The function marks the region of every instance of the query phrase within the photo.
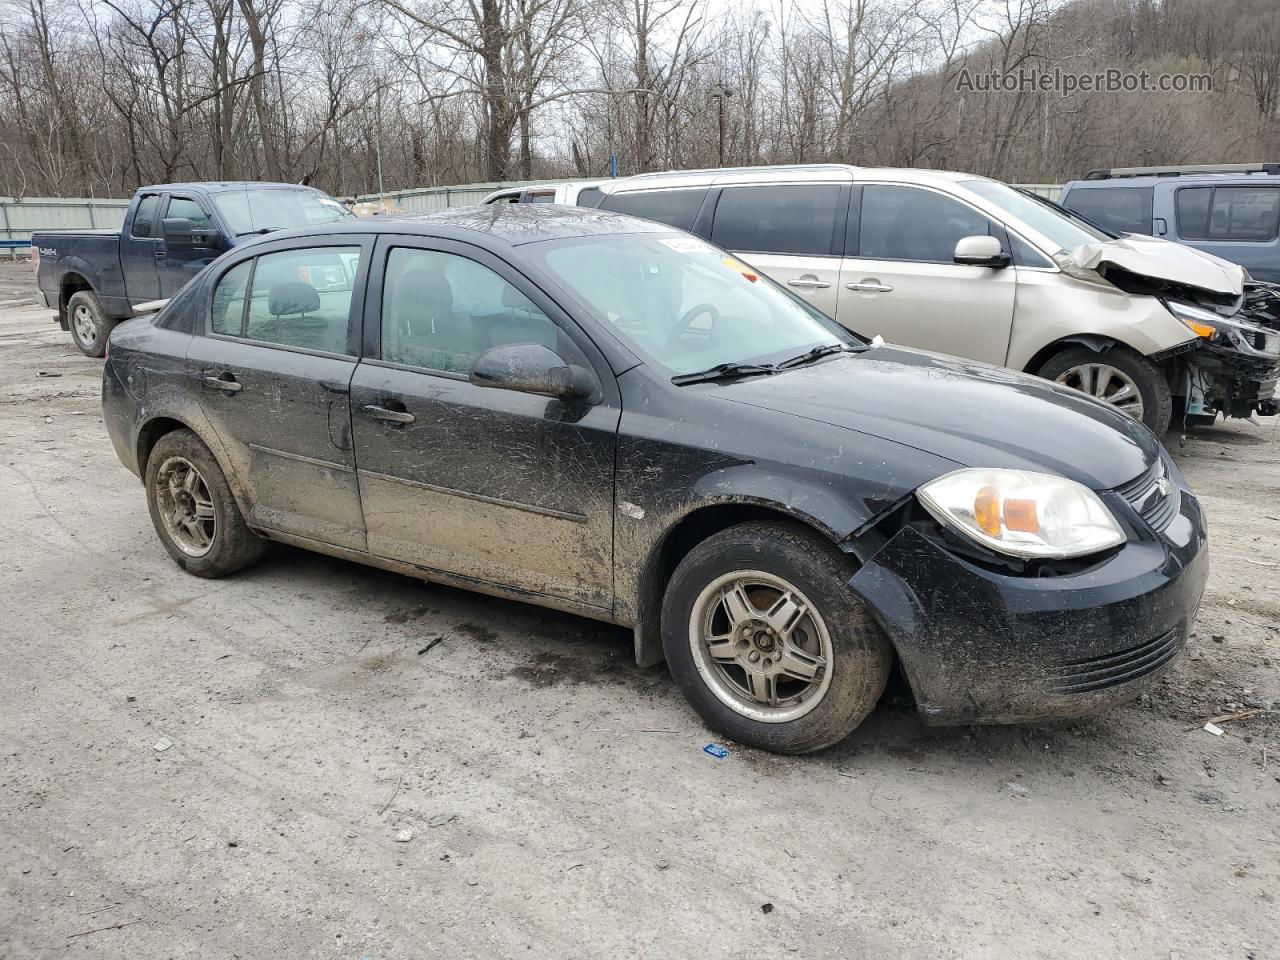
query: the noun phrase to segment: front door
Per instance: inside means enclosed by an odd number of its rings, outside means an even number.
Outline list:
[[[191,279],[222,253],[222,246],[202,241],[166,239],[162,240],[162,255],[157,258],[159,276],[160,298],[171,298]],[[195,229],[217,233],[216,223],[202,201],[192,196],[173,195],[169,197],[164,219],[182,219],[190,221]],[[156,229],[156,235],[163,237],[163,229]]]
[[[1015,270],[955,264],[953,256],[957,241],[966,236],[988,234],[999,237],[1007,251],[1008,243],[1004,229],[970,206],[928,188],[898,185],[868,184],[861,190],[860,229],[842,265],[838,320],[846,327],[866,337],[881,335],[886,341],[1001,365],[1006,362],[1014,312],[1017,274]]]
[[[358,550],[366,546],[350,427],[350,386],[356,363],[358,305],[372,240],[349,236],[331,240],[305,239],[306,246],[280,247],[226,269],[216,283],[208,330],[192,340],[187,359],[188,373],[200,383],[202,406],[244,486],[251,525]]]
[[[395,237],[380,240],[365,310],[366,350],[352,383],[353,428],[360,489],[370,553],[465,578],[606,609],[612,606],[612,534],[614,450],[620,410],[614,380],[593,347],[553,303],[503,261],[466,244]],[[492,346],[523,342],[544,344],[568,359],[597,371],[604,388],[603,402],[566,401],[470,384],[467,375],[475,359]]]
[[[713,243],[732,251],[830,317],[835,318],[840,291],[840,259],[848,200],[848,187],[840,184],[811,183],[725,187],[720,193],[715,208],[710,237]]]

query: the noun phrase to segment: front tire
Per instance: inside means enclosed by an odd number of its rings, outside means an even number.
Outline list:
[[[673,573],[663,602],[662,627],[665,656],[675,681],[690,704],[712,729],[740,743],[780,753],[801,754],[827,748],[848,736],[872,710],[885,689],[893,656],[888,640],[847,584],[855,569],[838,549],[800,525],[781,522],[755,522],[737,525],[712,536],[691,550]]]
[[[1159,438],[1168,431],[1172,414],[1172,397],[1165,373],[1144,357],[1124,346],[1116,345],[1101,353],[1088,347],[1078,346],[1068,348],[1050,358],[1037,372],[1040,377],[1077,389],[1144,423]]]
[[[149,510],[156,531],[169,554],[187,573],[206,578],[221,577],[247,567],[261,557],[266,545],[245,523],[224,475],[210,451],[192,431],[183,429],[168,433],[159,439],[147,460],[145,486]]]
[[[73,294],[67,302],[68,327],[74,343],[81,352],[89,357],[100,358],[105,354],[110,333],[117,321],[107,317],[93,291],[83,290]]]

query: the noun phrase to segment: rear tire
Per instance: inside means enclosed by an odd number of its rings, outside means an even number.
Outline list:
[[[751,522],[717,533],[692,549],[674,571],[663,601],[662,622],[664,652],[673,677],[690,704],[712,729],[740,743],[780,753],[801,754],[826,748],[846,738],[874,708],[886,685],[892,663],[892,648],[866,608],[847,586],[855,567],[837,548],[800,525],[783,522]]]
[[[1168,381],[1163,371],[1144,357],[1124,346],[1116,345],[1101,353],[1085,346],[1070,347],[1051,357],[1037,372],[1040,377],[1077,389],[1141,421],[1160,438],[1168,431],[1172,414],[1172,400]],[[1135,389],[1141,410],[1128,405],[1133,398],[1126,388]]]
[[[188,573],[205,578],[222,577],[251,565],[262,556],[267,544],[247,526],[221,469],[207,447],[191,430],[182,429],[163,435],[148,456],[145,474],[145,489],[152,521],[161,541],[173,559]]]
[[[96,296],[92,291],[82,290],[73,294],[67,302],[67,311],[68,327],[74,343],[82,353],[89,357],[100,358],[104,356],[111,331],[118,321],[106,316]]]

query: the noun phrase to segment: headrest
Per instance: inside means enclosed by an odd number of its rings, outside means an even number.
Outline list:
[[[271,315],[276,316],[306,313],[320,309],[320,301],[317,291],[311,284],[299,281],[284,281],[271,286],[268,293],[268,310]]]

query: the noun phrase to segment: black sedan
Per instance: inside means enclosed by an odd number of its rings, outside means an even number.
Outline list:
[[[327,224],[273,235],[224,254],[159,313],[116,328],[104,373],[104,418],[121,461],[142,478],[154,526],[170,555],[191,574],[218,578],[251,564],[270,539],[408,574],[633,626],[638,664],[666,663],[686,697],[711,727],[738,741],[784,752],[808,752],[839,742],[875,707],[896,661],[928,722],[994,722],[1079,714],[1134,696],[1170,665],[1183,646],[1208,575],[1202,509],[1156,438],[1138,423],[1071,390],[998,368],[862,341],[731,255],[677,230],[597,210],[498,204],[423,218]]]

